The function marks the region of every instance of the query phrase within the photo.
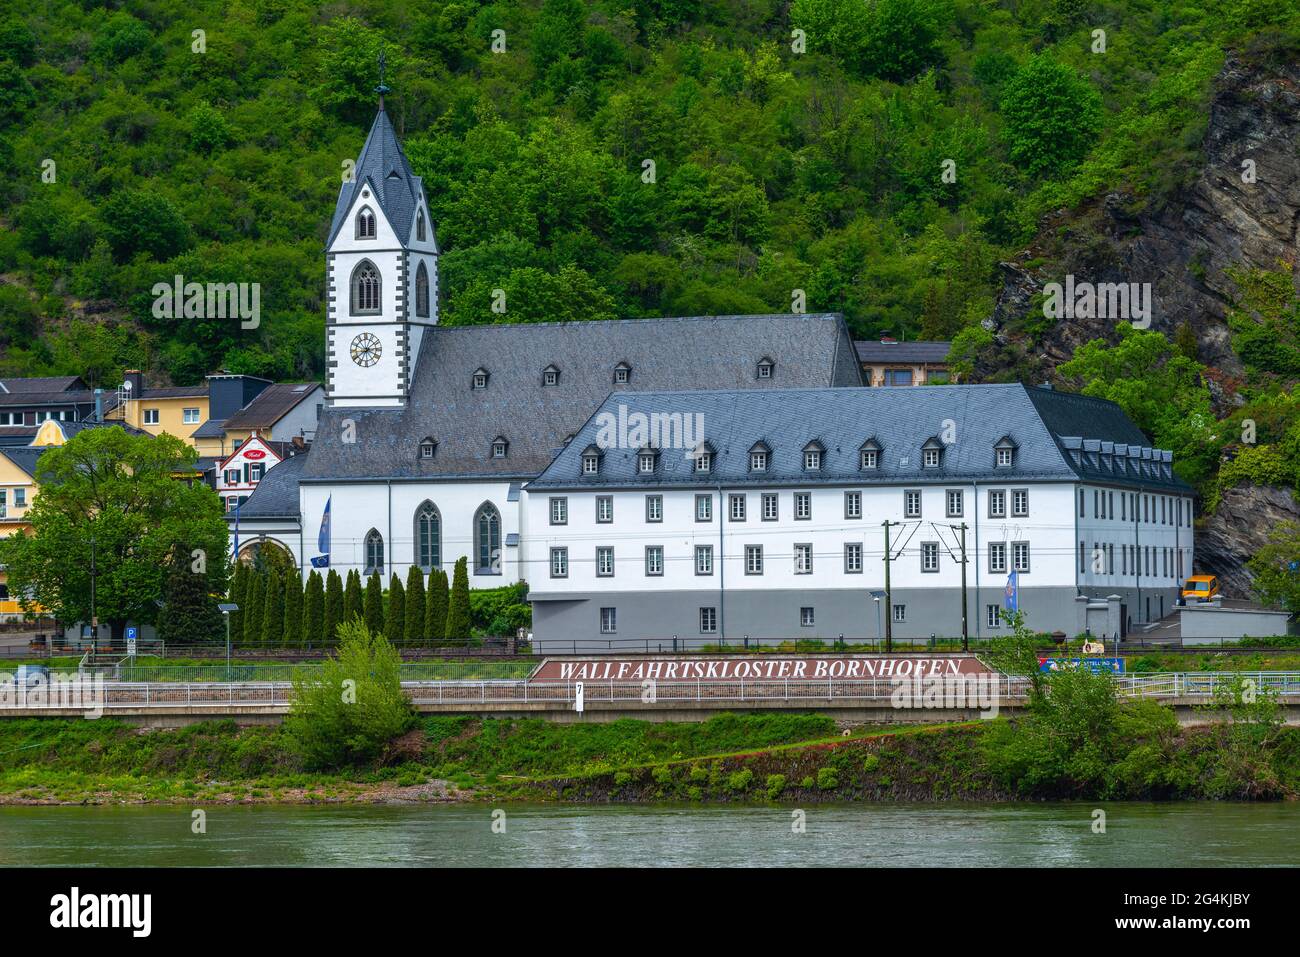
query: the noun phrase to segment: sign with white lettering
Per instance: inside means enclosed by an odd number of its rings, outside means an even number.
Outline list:
[[[754,655],[735,654],[716,656],[665,656],[586,658],[546,658],[528,680],[535,683],[590,681],[640,682],[648,679],[657,681],[828,680],[867,680],[899,677],[989,674],[991,670],[973,655]]]

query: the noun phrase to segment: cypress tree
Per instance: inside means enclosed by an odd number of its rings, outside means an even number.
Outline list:
[[[336,570],[330,569],[326,577],[325,592],[325,610],[324,615],[323,638],[326,643],[333,643],[336,639],[337,626],[343,622],[344,600],[342,580]]]
[[[403,638],[405,627],[405,611],[404,590],[401,580],[394,572],[390,579],[388,608],[386,618],[386,636],[390,642],[397,643]]]
[[[262,628],[262,643],[269,647],[277,647],[282,643],[284,612],[283,604],[284,596],[284,587],[278,571],[272,566],[267,575],[264,597],[264,606]]]
[[[344,593],[343,622],[350,622],[363,614],[363,602],[361,582],[359,572],[353,569],[348,572]]]
[[[243,619],[242,640],[246,645],[259,644],[262,636],[262,626],[264,611],[264,602],[265,574],[250,568]]]
[[[285,580],[283,626],[282,638],[284,647],[298,647],[302,642],[303,616],[303,595],[302,580],[299,571],[295,569],[287,574]]]
[[[420,642],[424,636],[424,628],[426,613],[426,601],[423,575],[420,569],[415,565],[409,567],[405,595],[405,639],[412,644]]]
[[[365,590],[364,603],[364,617],[366,625],[371,634],[375,636],[384,634],[383,591],[382,583],[378,572],[372,572],[368,579]]]
[[[322,644],[325,600],[323,580],[318,570],[314,569],[309,574],[304,600],[305,608],[303,630],[303,644],[318,647]]]
[[[468,576],[467,571],[467,561],[464,556],[456,561],[450,594],[447,615],[445,634],[447,640],[467,644],[471,637]]]
[[[448,579],[445,571],[436,568],[430,571],[426,603],[425,633],[430,641],[440,641],[445,637],[446,627],[446,619],[449,597]]]
[[[164,601],[157,622],[157,637],[168,643],[189,643],[212,642],[220,640],[223,630],[222,616],[209,592],[209,582],[206,574],[197,573],[191,568],[189,548],[178,548],[173,553],[163,588]]]

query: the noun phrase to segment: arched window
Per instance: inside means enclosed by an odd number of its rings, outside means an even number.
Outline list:
[[[475,553],[476,561],[475,574],[484,575],[501,575],[500,554],[500,516],[494,506],[486,502],[477,512],[475,518]]]
[[[416,547],[416,563],[426,574],[432,569],[440,566],[441,524],[440,514],[432,502],[426,501],[416,510],[414,536]]]
[[[367,533],[365,540],[365,572],[368,576],[371,572],[378,572],[382,575],[385,569],[384,560],[384,544],[382,536],[374,528]]]
[[[380,313],[381,290],[380,275],[374,264],[364,259],[354,270],[351,281],[351,289],[352,315]]]
[[[426,236],[425,216],[422,208],[417,215],[417,227],[416,231],[417,241],[425,242]]]
[[[373,211],[368,207],[363,207],[359,212],[356,219],[356,239],[372,239],[376,238],[376,220]]]
[[[421,261],[417,270],[415,284],[416,314],[420,317],[428,317],[430,312],[429,297],[429,278],[425,263]]]

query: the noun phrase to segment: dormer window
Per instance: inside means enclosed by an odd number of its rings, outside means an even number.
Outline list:
[[[1009,436],[1005,436],[994,445],[995,455],[995,468],[1011,468],[1015,462],[1016,444]]]
[[[803,452],[803,465],[805,471],[819,471],[822,467],[824,447],[820,442],[815,440],[804,447]]]
[[[587,447],[582,454],[581,461],[581,470],[583,475],[592,476],[599,474],[600,470],[601,457],[601,450],[597,447],[592,445]]]
[[[657,461],[657,451],[653,449],[645,449],[638,452],[637,461],[637,471],[641,474],[652,474],[656,471]]]
[[[773,378],[774,364],[773,360],[765,356],[757,364],[757,378],[761,380],[769,379]]]
[[[416,230],[416,235],[417,241],[424,242],[426,239],[426,223],[423,208],[417,213]]]
[[[493,458],[505,458],[507,453],[508,443],[503,437],[499,436],[493,440],[491,447],[491,454]]]
[[[358,213],[356,219],[356,239],[375,239],[377,235],[376,217],[373,211],[368,207],[363,207]]]
[[[619,362],[614,369],[613,382],[616,384],[627,384],[630,379],[631,366],[624,362]]]
[[[749,470],[752,472],[766,472],[768,468],[770,453],[770,447],[764,442],[760,441],[753,446],[749,451]]]
[[[937,438],[931,438],[922,446],[922,467],[926,469],[935,469],[939,468],[941,464],[943,447]]]
[[[543,386],[549,387],[558,385],[560,374],[559,369],[553,365],[548,365],[543,372]]]
[[[472,388],[475,390],[482,390],[487,388],[489,373],[484,368],[480,368],[473,373],[472,380]]]
[[[859,470],[875,470],[879,468],[879,463],[881,448],[879,443],[873,437],[862,444],[859,449]]]
[[[707,442],[699,444],[693,453],[694,461],[694,471],[698,474],[706,474],[711,472],[712,468],[714,453],[714,449]]]
[[[431,438],[426,438],[419,444],[419,457],[426,460],[434,458],[437,443]]]

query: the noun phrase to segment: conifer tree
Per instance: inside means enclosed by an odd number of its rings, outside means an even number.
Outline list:
[[[279,647],[282,641],[284,613],[284,587],[278,571],[273,566],[267,573],[263,604],[264,605],[261,641],[268,647]]]
[[[417,643],[423,639],[426,613],[426,601],[423,574],[417,566],[411,565],[408,572],[405,594],[405,637],[408,643]]]
[[[283,625],[282,639],[284,647],[298,647],[302,642],[303,618],[303,590],[301,576],[297,569],[293,569],[285,577]]]
[[[368,579],[365,590],[364,603],[364,617],[367,628],[374,635],[384,634],[383,591],[382,583],[378,572],[372,572]]]
[[[468,576],[467,571],[467,561],[464,556],[456,561],[449,600],[445,633],[447,640],[467,644],[471,637]]]
[[[238,606],[239,610],[230,614],[230,636],[232,643],[237,644],[243,640],[243,624],[244,608],[248,583],[248,566],[244,562],[236,560],[229,592],[228,600]]]
[[[178,548],[174,550],[167,577],[164,582],[163,603],[157,622],[157,637],[168,643],[190,643],[213,642],[219,640],[224,629],[221,614],[209,592],[209,581],[206,574],[196,573],[191,565],[189,548]]]
[[[304,599],[304,607],[303,644],[316,647],[321,647],[324,631],[324,612],[325,600],[323,580],[318,570],[314,569],[309,573]]]
[[[337,626],[343,622],[344,602],[342,580],[336,570],[330,569],[326,577],[325,594],[325,610],[324,615],[323,638],[326,643],[332,643],[336,640]]]
[[[265,574],[255,569],[250,569],[243,618],[242,641],[248,645],[259,644],[261,640],[264,609]]]
[[[349,622],[363,614],[363,607],[362,587],[359,573],[354,569],[350,569],[347,575],[344,591],[344,600],[342,621]]]
[[[390,578],[388,607],[386,617],[386,636],[390,642],[397,643],[404,637],[405,625],[405,612],[404,589],[399,577],[394,572]]]
[[[444,639],[446,631],[446,619],[449,596],[448,578],[445,571],[436,568],[430,571],[426,602],[425,634],[430,641],[440,641]]]

